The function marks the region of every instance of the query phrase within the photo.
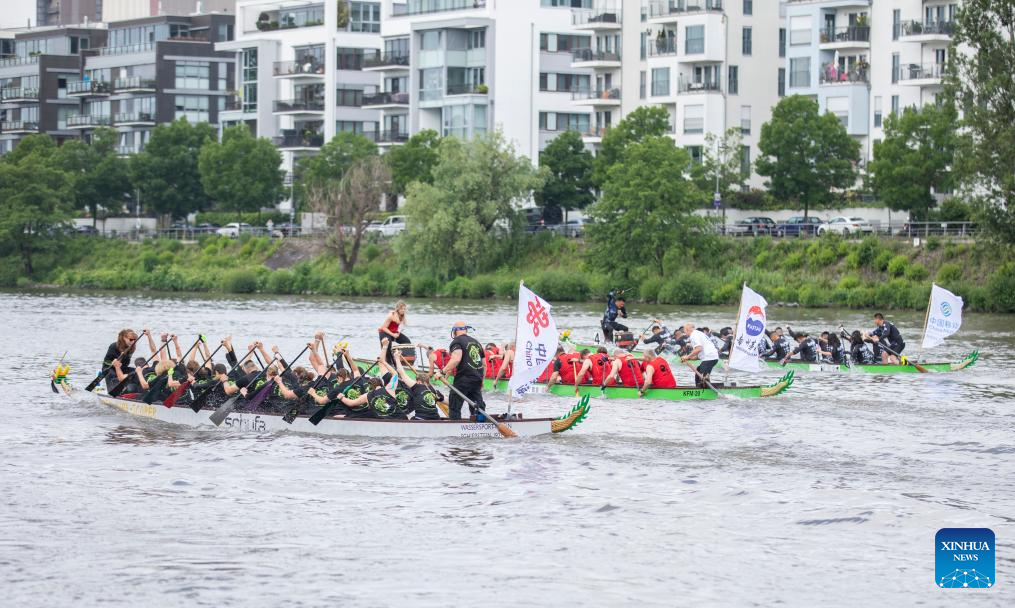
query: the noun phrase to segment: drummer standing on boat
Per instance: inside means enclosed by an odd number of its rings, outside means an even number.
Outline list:
[[[625,319],[628,317],[625,304],[624,293],[622,289],[618,294],[613,291],[609,291],[607,306],[601,323],[601,327],[603,331],[604,342],[613,342],[613,331],[628,331],[628,327],[617,322],[618,315]]]
[[[438,372],[441,376],[454,375],[453,387],[463,395],[485,411],[486,407],[482,394],[483,382],[485,374],[485,362],[483,346],[474,338],[468,335],[468,330],[474,329],[462,321],[456,321],[451,328],[452,340],[449,347],[450,359]],[[456,392],[452,390],[449,399],[449,419],[461,419],[461,411],[465,400]],[[475,409],[470,405],[471,415],[477,415]]]

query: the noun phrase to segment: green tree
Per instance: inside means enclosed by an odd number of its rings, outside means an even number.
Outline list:
[[[190,124],[184,117],[171,123],[157,126],[153,131],[145,150],[133,157],[131,167],[135,186],[140,190],[142,202],[157,213],[178,217],[207,208],[209,201],[202,185],[198,163],[199,152],[205,144],[216,139],[215,129],[207,123]]]
[[[132,183],[129,163],[116,152],[117,134],[112,128],[102,127],[94,131],[90,141],[72,140],[65,142],[58,150],[56,159],[61,168],[67,172],[72,179],[72,188],[74,203],[78,209],[87,210],[92,217],[94,226],[98,218],[100,208],[116,213],[122,211],[125,198],[129,196],[132,190]]]
[[[238,125],[224,131],[221,142],[212,140],[206,143],[201,150],[198,165],[204,190],[209,197],[224,209],[240,213],[244,211],[259,211],[262,207],[274,206],[283,196],[283,175],[280,169],[282,158],[275,146],[266,138],[255,138],[246,126]]]
[[[378,149],[375,143],[362,135],[349,132],[339,132],[328,142],[321,149],[319,154],[301,159],[300,164],[300,181],[308,185],[312,184],[321,185],[331,180],[340,181],[349,169],[358,162],[378,154]]]
[[[602,198],[588,208],[593,221],[586,230],[588,244],[588,264],[607,272],[619,272],[626,275],[635,264],[625,263],[635,250],[640,261],[651,264],[661,277],[665,271],[663,261],[667,250],[685,241],[693,228],[702,226],[702,220],[692,214],[700,195],[694,185],[685,175],[690,159],[687,153],[676,146],[671,138],[664,136],[653,136],[631,145],[625,151],[621,161],[611,168],[603,185]],[[705,238],[701,233],[696,238]]]
[[[976,209],[977,217],[995,236],[1008,243],[1015,243],[1015,172],[1011,166],[1015,154],[1015,57],[1015,3],[1011,0],[964,0],[958,13],[953,41],[954,48],[960,50],[952,54],[946,79],[946,96],[957,101],[962,117],[960,147],[956,156],[955,173]]]
[[[55,246],[59,237],[60,227],[72,217],[72,177],[61,168],[56,156],[56,148],[49,136],[40,134],[27,136],[10,155],[0,163],[0,236],[10,249],[16,250],[21,259],[24,275],[31,279],[35,272],[34,260],[37,253],[45,248]]]
[[[741,158],[743,143],[742,131],[738,126],[729,129],[720,137],[712,133],[706,134],[702,154],[702,162],[692,166],[691,177],[703,198],[711,201],[716,188],[716,174],[719,178],[718,183],[719,192],[723,201],[730,201],[732,192],[741,192],[748,176],[742,171]]]
[[[576,131],[567,131],[554,138],[540,154],[540,166],[546,169],[546,180],[541,189],[535,191],[535,202],[543,208],[544,218],[551,217],[560,222],[560,210],[583,209],[594,201],[593,158],[590,152],[586,150],[580,134]]]
[[[652,136],[662,136],[670,131],[670,116],[664,108],[657,106],[641,106],[628,114],[615,126],[606,131],[596,158],[594,178],[597,184],[602,184],[607,177],[609,169],[621,159],[627,146]]]
[[[930,189],[939,191],[951,189],[951,177],[950,168],[953,162],[957,137],[956,130],[957,112],[951,102],[940,105],[928,104],[919,110],[908,107],[899,115],[888,115],[884,125],[884,140],[875,143],[873,158],[869,166],[875,193],[893,209],[909,211],[914,220],[926,221],[935,201]]]
[[[392,190],[391,194],[404,196],[410,184],[414,182],[433,183],[433,169],[437,164],[439,156],[438,149],[442,138],[435,130],[425,129],[414,135],[403,145],[394,147],[384,155],[384,159],[389,168],[392,179]]]
[[[439,160],[433,171],[434,179],[432,184],[417,182],[410,184],[406,202],[407,228],[397,244],[404,263],[415,269],[426,269],[444,280],[459,275],[469,275],[498,266],[502,255],[511,250],[521,226],[516,209],[517,204],[542,185],[543,178],[527,158],[518,154],[498,131],[466,143],[453,137],[443,139],[439,148]]]
[[[758,174],[769,177],[769,189],[776,198],[793,201],[802,206],[807,217],[810,205],[827,199],[832,189],[845,189],[854,185],[857,179],[856,166],[860,159],[858,142],[849,135],[836,116],[830,113],[820,114],[816,102],[800,95],[793,95],[782,99],[773,109],[771,120],[762,126],[759,144],[760,156],[754,165]]]

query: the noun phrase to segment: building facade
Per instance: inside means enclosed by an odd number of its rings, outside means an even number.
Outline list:
[[[103,0],[36,0],[36,16],[35,27],[78,25],[99,22],[103,20]]]
[[[102,12],[102,19],[107,22],[115,22],[164,15],[187,15],[205,13],[218,13],[235,14],[235,8],[236,0],[101,0]]]

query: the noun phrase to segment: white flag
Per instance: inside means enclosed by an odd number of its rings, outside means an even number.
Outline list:
[[[958,331],[962,322],[962,316],[963,302],[962,298],[932,283],[932,289],[927,316],[927,321],[922,348],[932,348],[941,344],[945,338]]]
[[[522,396],[528,389],[530,384],[538,378],[553,359],[558,345],[558,333],[556,325],[551,314],[551,306],[522,283],[519,288],[516,341],[512,375],[509,381],[509,390],[513,396]]]
[[[765,339],[767,317],[766,313],[767,301],[760,295],[749,288],[745,283],[743,287],[737,326],[730,355],[729,364],[731,368],[758,373],[761,369],[759,354]]]

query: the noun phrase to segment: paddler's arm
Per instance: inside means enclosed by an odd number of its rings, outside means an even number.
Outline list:
[[[352,378],[358,378],[362,376],[362,373],[358,366],[356,365],[349,349],[347,348],[344,352],[344,356],[347,363],[349,367]]]
[[[139,379],[139,383],[140,387],[144,390],[149,390],[149,385],[144,376],[142,372],[142,368],[138,367],[139,368],[135,368],[135,373],[138,379]]]
[[[654,373],[654,367],[650,364],[644,367],[643,380],[642,386],[639,392],[639,396],[643,396],[646,390],[651,387],[652,380]]]
[[[183,365],[183,352],[179,344],[177,335],[174,334],[170,336],[176,351],[176,361]]]
[[[408,376],[401,361],[402,357],[400,356],[395,358],[395,368],[398,376],[408,389],[412,389],[417,383],[415,379]]]
[[[128,377],[122,370],[122,365],[119,358],[113,360],[112,366],[117,377],[117,381],[121,382]]]
[[[452,373],[457,369],[457,365],[462,361],[462,350],[458,349],[450,354],[449,360],[443,368],[439,370],[442,375],[446,376]]]
[[[285,383],[280,376],[276,376],[275,381],[278,387],[279,391],[283,398],[287,400],[294,400],[299,398],[298,394],[294,391],[288,388]]]
[[[390,367],[387,363],[387,356],[390,351],[390,341],[386,337],[381,344],[381,350],[378,364],[382,377],[385,373],[396,374],[395,370]]]

